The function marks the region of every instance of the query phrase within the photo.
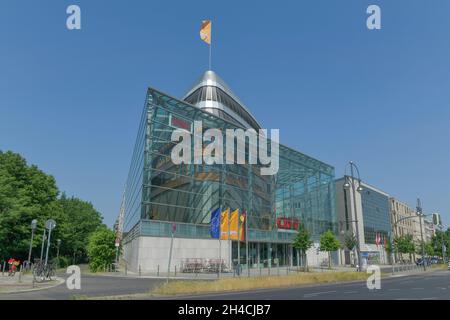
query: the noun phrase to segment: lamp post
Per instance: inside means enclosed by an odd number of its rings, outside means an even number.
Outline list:
[[[355,163],[351,160],[347,165],[345,169],[345,182],[343,186],[344,190],[352,190],[352,193],[355,217],[354,221],[356,226],[356,235],[357,243],[356,247],[358,260],[358,271],[360,272],[362,269],[361,263],[362,261],[361,256],[359,231],[358,222],[357,208],[356,201],[356,191],[361,192],[364,190],[361,186],[361,180],[359,170]],[[350,167],[350,176],[347,175],[347,168]],[[357,180],[355,180],[355,170],[357,174]],[[355,184],[356,181],[358,182],[358,185]]]
[[[37,227],[37,220],[35,219],[33,219],[31,223],[31,238],[30,242],[29,253],[28,258],[27,265],[28,267],[31,263],[32,243],[33,244],[34,233]]]
[[[59,268],[59,254],[61,242],[62,242],[61,239],[57,239],[57,268]]]
[[[441,247],[442,251],[442,258],[444,263],[446,263],[446,247],[444,241],[444,227],[441,222],[439,225],[439,226],[441,230],[441,235],[442,249]]]
[[[56,222],[52,219],[48,219],[45,224],[45,228],[49,230],[48,238],[47,243],[47,247],[45,261],[45,266],[47,266],[48,260],[49,250],[51,242],[51,236],[52,228],[53,230],[56,226]]]
[[[41,263],[43,260],[43,255],[44,249],[46,238],[46,228],[44,227],[42,239],[41,251],[40,258]]]
[[[420,199],[417,199],[417,205],[416,210],[417,208],[417,214],[419,217],[420,231],[421,239],[421,243],[422,261],[424,271],[426,271],[426,267],[425,252],[424,243],[422,226],[422,222],[423,216],[421,203]]]

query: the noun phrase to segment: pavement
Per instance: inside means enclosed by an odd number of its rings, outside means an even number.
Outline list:
[[[115,295],[124,295],[142,293],[148,293],[151,289],[165,281],[165,279],[150,279],[134,278],[115,276],[103,276],[81,273],[81,290],[69,290],[64,282],[68,275],[58,273],[58,277],[64,280],[60,285],[47,289],[37,291],[10,293],[0,293],[0,300],[69,300],[77,298],[82,298],[87,296],[92,297]]]
[[[412,274],[398,275],[381,279],[381,290],[369,290],[366,285],[366,282],[357,282],[297,287],[271,289],[244,291],[246,292],[213,293],[198,295],[172,297],[169,299],[194,300],[450,300],[450,271],[444,270],[434,270],[431,271]]]

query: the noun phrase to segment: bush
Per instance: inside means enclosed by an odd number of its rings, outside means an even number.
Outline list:
[[[89,261],[89,267],[92,272],[96,272],[102,270],[106,266],[114,262],[116,252],[115,245],[115,233],[105,227],[101,227],[94,232],[89,238],[87,250]]]
[[[57,258],[54,258],[52,262],[53,262],[56,267],[57,264],[58,268],[67,268],[70,264],[71,266],[71,259],[67,257],[63,256],[59,256],[59,262]]]

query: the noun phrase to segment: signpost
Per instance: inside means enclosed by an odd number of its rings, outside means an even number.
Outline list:
[[[48,231],[49,232],[48,236],[47,245],[46,255],[45,262],[45,266],[47,266],[48,262],[49,246],[50,248],[51,234],[52,230],[56,227],[56,223],[55,220],[52,219],[48,219],[45,223],[45,227]]]
[[[31,229],[32,231],[31,235],[31,239],[30,243],[29,252],[27,264],[27,267],[30,266],[31,262],[32,244],[33,244],[34,233],[37,227],[37,220],[35,219],[33,219],[31,223]]]
[[[174,236],[175,233],[177,228],[176,223],[173,223],[172,226],[172,234],[170,247],[168,263],[167,276],[167,283],[169,282],[170,270],[171,261],[172,255],[173,244]]]

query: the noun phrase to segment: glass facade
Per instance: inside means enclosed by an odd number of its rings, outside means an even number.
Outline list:
[[[228,121],[183,101],[176,99],[154,89],[149,88],[126,185],[124,231],[131,238],[139,235],[156,236],[170,236],[172,222],[177,222],[177,237],[202,238],[209,238],[210,214],[217,208],[245,211],[248,215],[248,240],[263,243],[290,243],[295,235],[295,230],[279,230],[279,219],[296,219],[304,224],[311,233],[314,240],[318,240],[321,233],[329,229],[337,233],[337,222],[335,204],[334,168],[328,165],[280,144],[279,172],[274,176],[264,176],[260,174],[260,164],[251,165],[225,164],[185,164],[175,165],[171,159],[171,151],[174,145],[171,141],[171,134],[176,129],[183,129],[193,135],[193,121],[202,121],[203,130],[210,128],[217,128],[223,130],[240,128],[236,122]],[[269,250],[279,258],[287,262],[288,256],[279,254],[283,246],[270,249],[262,247],[250,249],[249,257],[253,259],[255,250]]]
[[[386,195],[366,186],[363,186],[364,189],[361,194],[361,198],[363,211],[364,227],[365,242],[371,244],[376,244],[376,233],[382,235],[382,238],[389,238],[391,230],[389,197]]]

